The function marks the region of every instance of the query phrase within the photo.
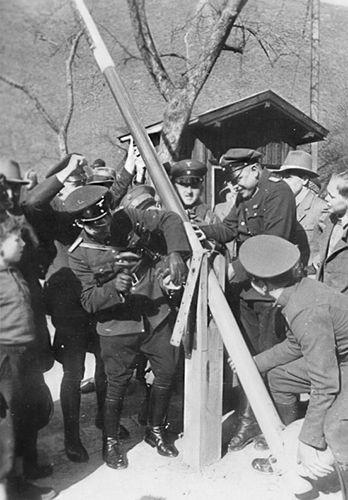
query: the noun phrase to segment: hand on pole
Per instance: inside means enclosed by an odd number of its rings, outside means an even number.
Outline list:
[[[168,256],[167,261],[170,273],[171,280],[175,286],[179,286],[183,285],[186,279],[187,273],[187,267],[183,259],[180,254],[181,253],[175,252],[171,252]]]

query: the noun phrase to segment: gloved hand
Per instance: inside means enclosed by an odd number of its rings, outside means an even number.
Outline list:
[[[187,267],[184,261],[179,252],[172,252],[167,256],[167,261],[168,267],[170,271],[171,280],[175,286],[179,286],[183,285],[185,281],[187,274]]]
[[[132,277],[130,273],[125,270],[123,270],[118,273],[115,278],[115,287],[117,292],[123,295],[125,295],[129,294],[132,286]]]

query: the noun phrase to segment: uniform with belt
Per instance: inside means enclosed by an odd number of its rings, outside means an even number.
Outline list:
[[[26,216],[38,233],[42,248],[46,251],[50,261],[45,278],[44,294],[48,313],[51,317],[55,332],[53,346],[55,359],[62,364],[64,373],[61,386],[61,403],[64,421],[65,447],[68,458],[73,461],[82,462],[88,460],[88,453],[81,443],[79,427],[80,393],[80,383],[83,378],[86,353],[90,351],[95,355],[96,361],[95,379],[98,408],[96,423],[99,427],[106,388],[106,379],[100,353],[99,337],[96,333],[94,319],[82,308],[79,297],[80,285],[77,279],[69,267],[68,258],[68,249],[80,233],[80,228],[75,224],[74,217],[66,211],[65,200],[59,195],[65,184],[59,177],[69,165],[72,155],[68,155],[48,171],[45,179],[29,192],[28,197],[23,206]],[[123,168],[120,181],[112,186],[113,202],[115,206],[125,193],[132,176]],[[86,171],[69,175],[68,180],[76,185],[86,182]]]
[[[264,234],[276,235],[291,241],[296,242],[296,213],[295,198],[289,186],[282,180],[272,177],[269,171],[262,168],[259,162],[261,154],[257,151],[251,149],[235,148],[227,151],[219,161],[225,172],[226,181],[234,184],[237,194],[236,201],[230,212],[221,223],[199,227],[205,234],[207,238],[212,238],[222,244],[234,240],[236,244],[237,254],[237,259],[232,262],[235,274],[230,284],[230,302],[249,348],[253,355],[271,347],[285,338],[285,323],[279,312],[273,307],[270,299],[259,294],[251,287],[250,280],[239,262],[238,254],[244,243],[257,235]],[[266,447],[264,441],[258,438],[261,432],[245,394],[241,392],[239,405],[240,421],[236,432],[228,446],[228,451],[239,451],[256,438],[259,447]],[[239,301],[235,300],[239,293]]]
[[[191,251],[181,219],[175,213],[156,210],[141,211],[134,209],[121,209],[110,215],[110,200],[106,188],[87,186],[70,194],[67,200],[68,210],[75,215],[80,225],[84,227],[79,240],[71,249],[69,257],[70,267],[81,284],[81,302],[85,310],[95,316],[108,380],[108,384],[104,415],[104,428],[105,434],[103,456],[107,466],[117,469],[125,468],[127,463],[119,448],[118,434],[124,396],[135,367],[138,353],[143,352],[150,361],[155,377],[151,392],[148,423],[145,441],[156,448],[161,455],[176,456],[179,452],[166,440],[164,425],[171,394],[171,387],[176,367],[177,349],[170,344],[172,329],[168,299],[157,279],[157,259],[146,251],[137,259],[130,244],[135,236],[147,242],[149,233],[164,236],[168,258],[174,255],[189,255]],[[126,280],[128,276],[132,281],[130,293],[122,294],[118,285],[120,277]],[[119,259],[130,255],[134,262],[121,264]],[[98,223],[103,233],[97,231]]]

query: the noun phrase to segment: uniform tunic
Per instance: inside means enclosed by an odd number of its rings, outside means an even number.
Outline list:
[[[242,200],[238,195],[235,203],[230,212],[221,223],[201,227],[207,238],[212,238],[221,244],[234,240],[238,251],[243,242],[253,236],[267,234],[278,236],[296,243],[296,213],[295,198],[289,186],[282,180],[272,177],[269,171],[263,170],[260,177],[257,190],[252,198],[248,200]],[[232,263],[236,274],[232,284],[237,289],[231,291],[234,296],[239,292],[241,299],[239,305],[240,311],[241,327],[245,330],[250,348],[254,354],[269,348],[284,338],[284,325],[280,316],[272,306],[270,300],[261,296],[251,286],[247,276],[238,259]]]
[[[270,388],[275,401],[279,403],[288,404],[295,401],[297,394],[304,392],[310,393],[309,405],[299,439],[306,444],[323,449],[326,443],[330,446],[336,459],[341,462],[348,462],[348,298],[327,286],[305,277],[300,283],[285,289],[278,300],[278,304],[289,326],[286,340],[255,357],[256,364],[261,372],[269,371],[268,375]]]

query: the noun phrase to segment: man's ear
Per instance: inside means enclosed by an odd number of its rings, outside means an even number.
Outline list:
[[[75,219],[75,223],[79,228],[83,229],[84,227],[84,226],[80,221],[76,220]]]

